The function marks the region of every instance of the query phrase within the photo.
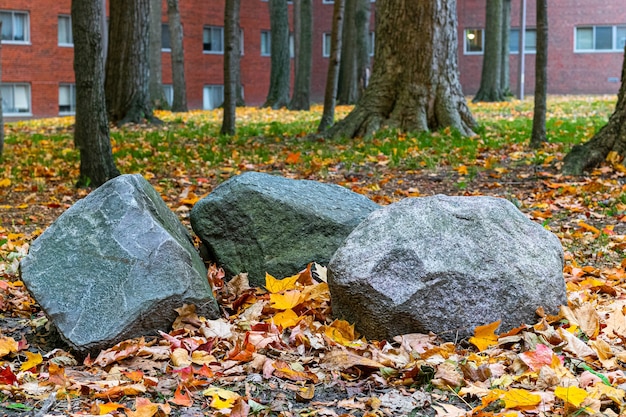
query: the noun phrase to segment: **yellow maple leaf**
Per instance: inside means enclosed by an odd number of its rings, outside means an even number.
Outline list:
[[[20,369],[21,371],[25,371],[37,366],[38,365],[42,363],[43,359],[41,354],[39,353],[34,353],[26,351],[24,354],[27,358],[27,360],[21,364]]]
[[[265,286],[267,290],[271,293],[278,293],[284,291],[290,290],[295,288],[299,275],[295,275],[290,277],[287,277],[281,280],[277,279],[268,273],[266,273],[266,282]]]
[[[499,326],[501,322],[500,320],[481,326],[476,326],[473,337],[470,337],[469,342],[473,344],[481,351],[486,349],[491,346],[496,345],[499,337],[495,335],[495,331]]]
[[[340,344],[346,346],[357,346],[361,344],[358,340],[357,342],[358,336],[354,329],[354,325],[350,325],[347,321],[343,320],[336,320],[324,329],[324,333],[327,337]]]
[[[215,386],[211,386],[201,393],[207,397],[212,397],[212,400],[210,404],[211,408],[219,409],[232,408],[235,402],[240,396],[240,395],[232,391],[221,388]]]
[[[541,396],[528,391],[523,389],[511,389],[505,392],[502,399],[504,400],[506,408],[516,408],[534,406],[539,404],[542,400]]]
[[[291,308],[276,314],[270,319],[275,325],[280,326],[284,329],[286,328],[295,326],[299,321],[299,317]]]
[[[0,337],[0,357],[6,356],[7,355],[11,353],[16,353],[18,350],[18,343],[11,337]]]
[[[564,387],[559,386],[555,390],[555,396],[563,401],[572,405],[578,408],[589,395],[586,391],[576,386]]]
[[[102,404],[98,404],[98,411],[99,415],[104,415],[121,408],[125,408],[123,405],[115,402],[109,402]]]
[[[297,290],[290,290],[283,293],[274,293],[270,294],[270,304],[272,308],[279,310],[287,310],[291,309],[300,303],[301,296],[301,292]]]
[[[9,187],[11,184],[11,180],[8,178],[2,178],[4,179],[0,179],[0,187]]]

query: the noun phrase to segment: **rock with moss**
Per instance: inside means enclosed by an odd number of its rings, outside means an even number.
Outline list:
[[[333,314],[354,323],[361,333],[370,339],[389,339],[399,334],[434,332],[449,342],[473,335],[474,327],[501,320],[500,330],[505,331],[521,325],[536,323],[536,310],[541,307],[545,313],[556,314],[560,305],[567,305],[565,284],[562,271],[564,259],[562,246],[555,235],[530,220],[507,200],[490,197],[453,197],[438,195],[430,197],[406,199],[374,212],[354,230],[334,255],[328,267],[328,281],[331,293]]]

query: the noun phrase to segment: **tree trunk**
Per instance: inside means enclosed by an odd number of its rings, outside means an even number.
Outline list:
[[[342,27],[344,18],[345,0],[334,0],[333,21],[331,36],[331,45],[325,91],[323,113],[318,128],[318,132],[323,132],[333,125],[334,121],[336,98],[339,74],[339,67],[341,59],[342,31]]]
[[[110,16],[109,47],[106,68],[105,88],[108,114],[111,122],[121,124],[131,122],[140,123],[146,120],[153,122],[159,120],[154,118],[150,103],[149,88],[149,28],[150,0],[110,0]]]
[[[480,87],[473,101],[476,102],[484,101],[489,102],[504,101],[505,98],[500,87],[501,83],[502,47],[503,0],[486,0],[486,16],[485,43]]]
[[[299,25],[299,31],[298,42],[296,42],[296,70],[293,96],[288,108],[294,110],[310,110],[310,91],[312,64],[312,42],[313,38],[312,33],[312,0],[294,0],[294,9],[299,9],[298,17]]]
[[[237,74],[240,70],[240,35],[239,30],[240,0],[226,0],[225,4],[224,31],[224,44],[225,48],[224,63],[224,103],[223,120],[221,130],[221,134],[234,135],[236,131],[236,109],[238,90],[239,87]]]
[[[167,0],[168,12],[168,18],[170,30],[171,44],[171,56],[173,87],[173,96],[172,111],[177,112],[184,112],[188,111],[186,91],[186,86],[184,64],[183,33],[178,0]]]
[[[503,17],[502,24],[501,61],[501,66],[500,89],[505,97],[512,96],[513,94],[510,88],[510,46],[511,14],[511,0],[503,0],[503,9],[502,13]]]
[[[269,0],[271,36],[271,60],[270,83],[269,91],[266,101],[262,107],[270,107],[274,109],[282,108],[287,106],[289,101],[290,71],[289,29],[287,0]]]
[[[610,156],[612,160],[616,159],[621,160],[626,156],[626,59],[623,64],[621,78],[621,84],[618,96],[616,107],[607,124],[600,129],[589,141],[581,145],[574,146],[564,159],[562,170],[564,174],[571,175],[580,175],[585,171],[596,167]],[[624,53],[626,57],[626,48]]]
[[[357,0],[357,8],[355,17],[356,35],[357,85],[357,98],[361,97],[366,87],[369,80],[370,68],[370,53],[369,55],[370,30],[371,0]]]
[[[1,106],[0,109],[0,159],[2,158],[4,146],[4,137],[5,139],[4,125],[3,112]],[[2,78],[1,73],[2,75],[1,66],[1,53],[2,47],[0,42],[0,83]],[[2,103],[2,99],[1,88],[0,91],[0,103]],[[0,20],[0,32],[1,34],[2,27],[2,23]]]
[[[114,163],[109,135],[109,128],[106,110],[104,90],[104,64],[102,58],[101,5],[100,0],[74,0],[71,5],[73,40],[74,38],[74,65],[76,92],[76,107],[74,141],[76,147],[80,153],[80,172],[77,186],[99,186],[110,179],[120,174]]]
[[[340,104],[355,104],[358,98],[357,73],[357,40],[356,17],[356,10],[357,0],[345,0],[344,14],[342,34],[341,59],[340,62],[338,87],[337,92],[337,102]]]
[[[534,106],[534,111],[532,133],[530,144],[531,148],[539,148],[543,142],[546,142],[547,85],[548,33],[547,0],[537,0],[536,28],[537,36],[537,47],[535,65],[535,83]]]
[[[374,67],[369,85],[351,113],[328,132],[328,136],[335,137],[346,136],[350,137],[367,136],[385,125],[407,131],[428,131],[450,127],[456,129],[463,135],[473,135],[472,129],[476,126],[461,89],[458,72],[457,51],[458,47],[456,9],[456,1],[432,0],[416,2],[408,2],[401,0],[388,0],[377,4],[377,22]]]
[[[149,65],[150,70],[149,81],[149,87],[150,101],[153,107],[159,109],[167,108],[168,104],[163,90],[162,81],[162,4],[161,0],[151,0],[150,20]]]

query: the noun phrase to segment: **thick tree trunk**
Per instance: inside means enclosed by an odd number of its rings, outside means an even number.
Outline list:
[[[343,23],[342,38],[341,55],[337,93],[337,103],[342,104],[355,104],[358,98],[357,71],[357,43],[356,12],[357,0],[345,0],[344,16]]]
[[[129,122],[140,123],[146,120],[153,122],[158,120],[154,118],[150,103],[149,88],[149,28],[150,0],[110,0],[110,16],[109,47],[106,68],[105,88],[108,114],[111,122],[121,124]]]
[[[503,0],[503,6],[502,13],[503,17],[502,24],[501,61],[501,66],[500,89],[505,97],[511,96],[513,95],[510,88],[510,46],[511,14],[511,0]]]
[[[485,44],[480,87],[473,101],[476,102],[484,101],[489,102],[504,101],[505,97],[500,87],[501,83],[502,47],[502,38],[503,0],[486,0],[486,15]]]
[[[239,20],[240,10],[240,0],[226,0],[225,4],[224,31],[224,43],[225,47],[224,64],[224,106],[221,134],[234,135],[236,131],[236,117],[237,91],[239,87],[237,73],[239,72],[240,52]]]
[[[366,87],[369,80],[370,68],[369,41],[370,43],[370,30],[371,0],[357,0],[357,8],[355,18],[356,33],[357,85],[357,98],[361,97]]]
[[[74,142],[80,153],[80,171],[77,186],[98,186],[110,179],[120,174],[115,165],[112,154],[104,94],[104,64],[102,58],[101,5],[100,0],[74,0],[71,7],[73,36],[74,42],[74,66],[76,89],[76,108]]]
[[[539,148],[543,142],[547,141],[546,132],[547,94],[548,32],[547,0],[537,0],[536,28],[537,34],[537,47],[535,65],[535,82],[534,111],[532,133],[530,144],[531,148]]]
[[[177,112],[184,112],[188,111],[186,91],[186,86],[184,64],[183,33],[183,28],[182,26],[178,0],[167,0],[168,12],[168,18],[170,30],[171,42],[171,57],[173,84],[173,96],[172,111]]]
[[[269,0],[271,36],[271,58],[270,85],[268,95],[265,102],[262,107],[270,107],[274,109],[282,108],[287,106],[289,101],[290,73],[289,29],[287,0]]]
[[[626,155],[626,59],[623,65],[621,77],[621,85],[615,110],[609,119],[608,123],[597,132],[594,137],[584,144],[575,146],[565,157],[562,169],[563,173],[569,175],[580,175],[585,171],[594,168],[607,159],[610,153],[612,158],[619,158],[623,160]]]
[[[312,18],[312,0],[294,0],[294,9],[298,10],[298,17],[296,20],[296,12],[294,12],[294,23],[297,19],[300,25],[294,25],[299,32],[296,36],[297,41],[296,44],[296,67],[294,89],[293,95],[290,103],[289,108],[293,110],[310,110],[310,91],[312,64]]]
[[[331,45],[325,91],[323,113],[318,128],[318,132],[325,132],[334,122],[335,107],[341,57],[342,33],[342,27],[344,18],[345,0],[335,0],[333,11],[333,20],[331,36]]]
[[[344,136],[353,137],[369,135],[385,125],[407,131],[428,131],[449,127],[457,129],[462,135],[471,135],[476,124],[470,112],[461,89],[458,72],[457,53],[458,46],[456,12],[456,1],[432,0],[416,2],[408,2],[401,0],[388,0],[377,4],[377,21],[374,65],[371,80],[363,96],[349,115],[330,129],[327,135],[333,137]]]
[[[154,108],[160,109],[167,108],[168,104],[163,90],[162,81],[162,4],[162,0],[151,0],[150,19],[150,24],[149,63],[150,68],[149,85],[150,102]]]

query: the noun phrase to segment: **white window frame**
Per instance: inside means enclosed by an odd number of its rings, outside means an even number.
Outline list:
[[[260,40],[260,52],[261,56],[267,56],[265,57],[271,56],[271,31],[267,30],[263,30],[261,31]],[[264,51],[263,42],[264,37],[266,38],[266,43],[267,45]]]
[[[5,40],[0,40],[4,44],[30,44],[30,16],[29,12],[25,11],[5,10],[0,10],[0,13],[10,13],[12,18],[12,28],[15,28],[15,15],[21,15],[25,16],[24,21],[24,40],[15,40],[15,32],[13,32],[13,39]]]
[[[208,54],[219,54],[223,55],[224,53],[224,28],[220,26],[212,26],[208,25],[203,27],[203,53]],[[208,30],[211,35],[209,36],[212,36],[214,29],[218,29],[220,33],[221,39],[221,50],[208,50],[204,49],[204,33]]]
[[[72,47],[74,46],[73,42],[72,25],[71,15],[58,15],[58,46],[65,47]],[[68,27],[70,32],[63,35],[69,35],[69,42],[65,42],[60,39],[62,34],[61,31],[61,25],[60,23],[62,19],[67,21]]]
[[[171,84],[163,84],[162,87],[164,95],[166,99],[167,104],[171,107],[173,102],[173,85]]]
[[[69,83],[59,83],[59,115],[74,115],[76,111],[76,89],[75,84]],[[61,88],[69,88],[70,110],[68,111],[62,111],[60,107],[61,107]]]
[[[322,56],[326,58],[330,58],[331,43],[331,39],[332,35],[330,32],[326,32],[322,34]]]
[[[31,86],[27,83],[1,83],[0,87],[8,87],[12,88],[13,92],[12,96],[14,100],[16,87],[26,87],[26,96],[27,104],[28,108],[24,111],[19,111],[5,112],[2,110],[4,116],[32,116]],[[5,94],[2,94],[2,105],[7,98]],[[15,104],[13,101],[13,109],[15,109]]]
[[[524,54],[536,54],[536,46],[535,44],[535,49],[528,49],[529,45],[525,43],[525,50]],[[509,54],[514,55],[520,54],[519,53],[519,42],[517,44],[518,49],[514,51],[510,49],[510,43],[509,46]],[[526,31],[526,38],[528,38],[528,33],[530,32],[534,32],[536,37],[536,28],[527,28]],[[512,28],[511,27],[510,32],[516,31],[518,32],[521,30],[518,28]],[[519,33],[518,35],[518,39],[519,41]]]
[[[289,52],[290,58],[295,58],[295,39],[294,34],[290,32],[289,35],[288,41],[289,43]]]
[[[322,0],[322,3],[325,4],[334,4],[334,0]]]
[[[223,104],[224,96],[224,89],[223,85],[205,85],[203,88],[203,110],[212,110],[219,107]],[[219,104],[211,103],[214,106],[209,105],[208,100],[208,96],[213,89],[221,90],[221,96],[222,100]]]
[[[463,46],[464,54],[467,55],[480,55],[484,54],[484,28],[466,28],[463,32]],[[481,51],[468,51],[467,45],[468,36],[468,32],[470,31],[480,31],[481,37]]]
[[[624,51],[624,47],[619,47],[619,41],[617,38],[617,34],[618,28],[626,28],[626,24],[622,24],[618,25],[582,25],[574,27],[574,53],[621,53]],[[596,49],[596,31],[598,27],[610,27],[612,30],[612,49]],[[592,49],[579,49],[577,46],[577,31],[580,29],[592,29],[592,34],[593,38],[592,40],[594,45]]]
[[[171,33],[170,28],[168,23],[162,23],[161,34],[161,51],[164,52],[171,52]],[[166,27],[169,34],[170,48],[164,47],[163,44],[163,34]]]

